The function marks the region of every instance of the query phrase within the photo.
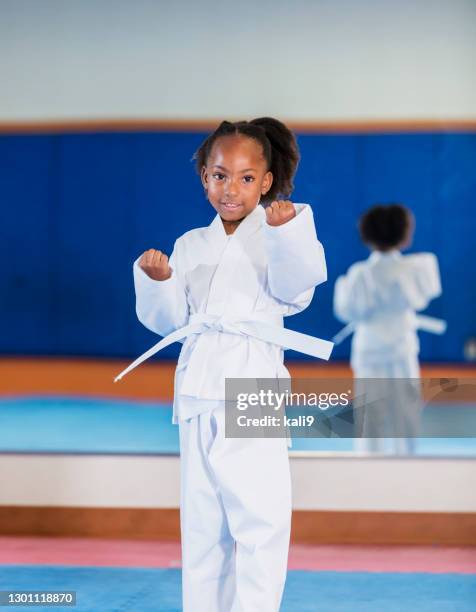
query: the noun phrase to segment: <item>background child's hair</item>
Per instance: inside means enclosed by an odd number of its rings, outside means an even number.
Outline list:
[[[379,204],[372,207],[363,214],[359,221],[359,229],[361,237],[364,243],[375,247],[380,250],[387,250],[396,247],[406,239],[411,226],[411,214],[408,208],[400,204],[393,203],[385,205]]]
[[[300,157],[295,135],[281,122],[269,116],[246,121],[233,122],[223,121],[213,133],[208,136],[195,153],[192,159],[196,161],[196,171],[200,175],[203,167],[207,164],[208,157],[215,141],[220,137],[240,134],[256,140],[262,147],[264,156],[267,162],[269,171],[273,173],[273,182],[269,192],[262,197],[262,202],[269,202],[290,195],[294,187],[293,180]]]

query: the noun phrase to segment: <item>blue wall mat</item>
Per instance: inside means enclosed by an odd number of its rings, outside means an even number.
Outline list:
[[[460,134],[438,136],[436,140],[434,169],[435,181],[435,238],[437,242],[444,287],[444,293],[435,306],[435,312],[441,315],[446,312],[450,333],[445,335],[444,352],[452,359],[462,359],[462,348],[467,337],[472,336],[476,337],[476,269],[474,252],[476,235],[476,136]]]
[[[131,264],[145,250],[152,247],[171,253],[175,239],[188,229],[209,224],[215,213],[206,201],[191,159],[206,133],[158,132],[142,133],[67,134],[47,136],[0,136],[0,196],[5,211],[1,220],[5,235],[0,244],[5,269],[0,282],[1,353],[11,354],[87,355],[132,358],[156,341],[156,336],[141,326],[136,317]],[[375,201],[404,201],[415,213],[418,226],[412,251],[435,250],[440,260],[445,294],[431,305],[429,313],[448,319],[449,331],[443,338],[422,334],[422,359],[429,361],[462,361],[464,340],[476,332],[474,322],[476,291],[476,267],[470,262],[476,227],[476,175],[476,134],[438,134],[324,135],[303,133],[298,135],[302,156],[292,200],[312,203],[320,237],[326,249],[330,280],[317,289],[311,308],[287,321],[288,326],[329,339],[341,326],[332,313],[333,282],[354,261],[368,257],[368,252],[360,242],[356,225],[358,216]],[[347,359],[350,345],[349,340],[335,350],[333,359]],[[163,351],[158,359],[175,357],[180,347],[174,345]],[[288,353],[288,358],[303,358],[298,354]]]
[[[128,269],[132,244],[131,227],[134,223],[134,178],[135,162],[131,136],[126,134],[79,135],[60,137],[57,177],[60,204],[55,214],[56,233],[54,245],[56,260],[53,272],[54,280],[54,306],[51,313],[55,353],[85,355],[92,353],[103,356],[114,355],[117,351],[126,352],[128,341],[128,312],[131,302],[130,292],[121,279],[124,271]]]
[[[1,228],[0,251],[1,263],[0,286],[0,350],[5,353],[18,354],[48,353],[52,350],[51,341],[50,317],[52,292],[52,274],[55,269],[54,255],[51,242],[57,196],[57,178],[53,138],[48,136],[0,136],[0,178]]]

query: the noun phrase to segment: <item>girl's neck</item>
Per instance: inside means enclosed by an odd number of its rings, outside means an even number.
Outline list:
[[[234,233],[234,232],[245,217],[242,217],[244,218],[234,221],[230,221],[222,219],[222,221],[224,228],[226,234],[229,235]]]

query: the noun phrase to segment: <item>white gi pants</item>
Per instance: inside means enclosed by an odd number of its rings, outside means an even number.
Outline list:
[[[416,438],[420,429],[422,402],[420,387],[420,368],[417,354],[411,354],[407,356],[387,360],[383,359],[378,363],[366,363],[362,360],[354,360],[352,364],[355,381],[355,396],[367,394],[367,398],[379,392],[378,381],[372,383],[371,379],[388,379],[381,384],[387,400],[380,405],[376,404],[372,410],[366,407],[358,408],[354,411],[356,430],[362,437],[355,437],[355,450],[362,452],[394,453],[403,455],[415,453]],[[400,437],[381,437],[381,432],[385,431],[390,422],[400,434]],[[392,386],[392,379],[407,379],[400,381],[396,380]],[[408,437],[401,435],[406,431]]]
[[[225,402],[217,402],[217,408],[180,422],[181,478],[182,587],[184,612],[278,612],[285,583],[291,523],[291,486],[287,442],[287,438],[225,438]]]

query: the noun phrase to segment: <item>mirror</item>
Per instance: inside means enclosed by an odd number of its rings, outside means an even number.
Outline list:
[[[169,254],[176,238],[192,227],[208,226],[215,213],[197,191],[201,189],[191,169],[184,166],[208,132],[187,131],[185,126],[181,132],[77,133],[12,134],[0,140],[2,200],[8,203],[3,223],[5,251],[10,259],[3,271],[0,413],[0,452],[122,453],[178,453],[178,429],[171,424],[173,375],[179,347],[175,344],[116,384],[111,381],[126,365],[159,339],[136,320],[132,262],[147,248],[159,245]],[[468,264],[474,237],[474,193],[465,187],[464,160],[474,159],[474,136],[434,130],[427,133],[325,133],[312,126],[297,132],[302,157],[292,201],[312,203],[319,238],[325,248],[329,280],[318,287],[310,307],[286,320],[286,327],[329,340],[342,328],[333,311],[334,288],[338,277],[370,254],[359,238],[357,221],[369,205],[383,198],[403,200],[417,220],[411,253],[425,251],[437,253],[443,291],[426,312],[448,322],[446,334],[419,333],[423,385],[440,391],[424,403],[422,418],[423,437],[417,440],[415,455],[448,456],[476,455],[473,433],[475,402],[473,391],[462,399],[441,381],[456,380],[458,388],[476,377],[474,327],[474,292],[476,268]],[[293,378],[353,379],[349,365],[350,338],[335,347],[329,364],[306,358],[287,350],[286,361]],[[361,456],[393,450],[372,447],[350,437],[305,439],[295,438],[291,452],[356,453]],[[173,184],[181,183],[183,204],[180,211],[165,204],[176,200]],[[457,422],[465,436],[446,436],[445,424]],[[433,219],[444,219],[444,230]],[[361,172],[354,173],[356,158]],[[422,175],[418,168],[432,169]],[[15,210],[22,210],[21,223]]]

